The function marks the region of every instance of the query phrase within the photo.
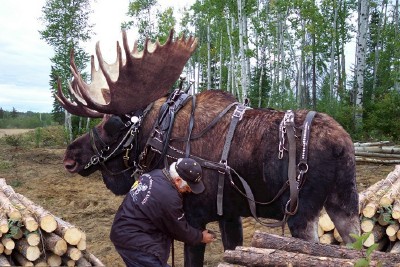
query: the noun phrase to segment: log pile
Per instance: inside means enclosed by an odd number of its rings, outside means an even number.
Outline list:
[[[286,237],[255,231],[250,247],[238,247],[234,250],[228,250],[224,252],[224,263],[220,263],[218,267],[239,266],[352,266],[359,261],[366,258],[366,253],[365,248],[361,251],[335,245],[327,244],[314,243],[291,237]],[[400,254],[396,253],[386,253],[378,251],[373,251],[370,256],[369,266],[398,266],[400,263]]]
[[[376,250],[391,252],[400,252],[400,165],[396,165],[394,170],[388,174],[386,178],[375,183],[359,194],[359,201],[361,224],[361,234],[370,233],[364,243],[364,247],[370,247],[374,244],[378,244]],[[328,215],[324,213],[319,217],[319,235],[321,243],[330,244],[340,244],[342,241]]]
[[[0,179],[0,266],[104,266],[100,260],[86,250],[86,235],[82,230],[54,215],[40,206],[34,203],[23,195],[15,192],[11,186],[7,185],[5,179]]]
[[[400,164],[400,146],[393,145],[388,141],[379,141],[381,142],[363,143],[354,143],[355,153],[357,163],[358,162],[374,163],[385,164]]]

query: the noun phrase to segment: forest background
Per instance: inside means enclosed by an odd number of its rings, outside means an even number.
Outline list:
[[[286,109],[311,109],[327,113],[336,119],[352,136],[354,140],[382,139],[396,141],[400,140],[400,52],[398,0],[303,0],[197,0],[189,8],[177,11],[172,8],[164,8],[155,0],[136,0],[129,3],[127,13],[131,20],[125,22],[120,28],[136,28],[139,34],[139,46],[143,47],[146,35],[152,40],[159,39],[161,44],[165,41],[170,29],[175,27],[176,35],[193,35],[199,38],[199,46],[185,67],[186,83],[194,80],[193,90],[197,92],[213,88],[229,91],[241,101],[249,98],[251,107]],[[55,51],[49,76],[49,90],[56,92],[59,77],[65,94],[73,99],[67,88],[72,75],[69,69],[69,53],[72,48],[75,53],[75,63],[90,83],[90,73],[86,72],[90,57],[83,49],[83,43],[94,37],[88,18],[91,11],[90,0],[75,1],[71,0],[47,0],[42,9],[45,28],[40,35]],[[65,126],[67,143],[86,131],[99,121],[88,118],[73,116],[63,109],[55,98],[51,119],[45,114],[21,113],[15,110],[5,111],[0,108],[0,128],[15,127],[24,128],[24,124],[12,127],[17,121],[38,121],[39,126],[61,124]],[[355,53],[349,56],[346,45],[356,37]],[[355,64],[346,69],[348,56],[355,57]]]

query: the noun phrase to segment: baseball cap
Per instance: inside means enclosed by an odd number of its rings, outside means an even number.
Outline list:
[[[204,185],[202,181],[202,169],[199,163],[194,160],[190,158],[179,158],[176,163],[175,166],[176,171],[181,178],[187,182],[190,187],[192,192],[196,194],[202,193],[205,189]]]

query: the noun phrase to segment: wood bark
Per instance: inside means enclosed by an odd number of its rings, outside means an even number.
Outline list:
[[[378,141],[376,142],[368,142],[360,143],[358,142],[354,143],[355,148],[357,149],[357,147],[361,147],[376,146],[388,145],[391,142],[389,141]]]
[[[391,247],[390,253],[397,253],[395,254],[399,253],[400,255],[400,240],[396,241],[392,248]]]
[[[0,266],[11,266],[11,265],[10,263],[4,255],[0,255]]]
[[[297,238],[280,236],[261,232],[257,230],[254,234],[252,239],[251,246],[261,248],[277,249],[295,253],[313,255],[315,256],[350,259],[357,259],[365,257],[365,250],[360,251],[341,246],[326,244],[322,244],[310,242]],[[371,255],[371,259],[385,263],[400,263],[400,254],[389,255],[391,254],[378,251],[374,251]]]
[[[400,159],[400,154],[393,154],[383,153],[365,152],[355,151],[355,156],[358,156],[362,158],[364,157],[379,158],[385,158]]]
[[[5,212],[10,220],[16,221],[20,221],[22,218],[22,216],[20,212],[14,205],[10,200],[5,194],[4,192],[0,191],[0,203],[2,203],[2,208]]]
[[[385,207],[387,207],[393,204],[394,200],[399,198],[400,196],[400,178],[399,180],[400,174],[400,170],[399,173],[397,173],[398,178],[392,185],[386,193],[381,198],[379,202],[380,206]]]
[[[28,260],[29,259],[27,259],[20,253],[16,251],[16,252],[13,253],[13,257],[16,262],[20,266],[34,266],[33,262]]]
[[[21,239],[16,242],[16,247],[17,251],[21,253],[24,257],[30,261],[34,261],[39,258],[41,254],[40,249],[36,246],[31,246],[27,243],[26,239]]]
[[[273,249],[258,248],[252,247],[236,247],[236,250],[228,250],[224,252],[224,261],[235,264],[242,264],[246,266],[258,266],[262,267],[269,266],[353,266],[358,259],[348,259],[302,254]],[[369,263],[374,266],[378,263],[373,260]]]
[[[55,254],[60,256],[64,254],[67,250],[67,245],[66,241],[59,236],[53,233],[44,233],[44,245],[45,249],[51,251]]]
[[[80,259],[76,261],[76,265],[79,266],[92,266],[90,262],[83,257],[80,258]]]
[[[369,147],[355,147],[355,151],[358,152],[371,152],[377,153],[396,154],[400,154],[400,147],[398,146],[373,146]]]
[[[73,260],[67,256],[65,255],[64,254],[61,258],[61,259],[63,266],[67,266],[71,267],[75,266],[76,261],[74,260]]]
[[[6,213],[2,210],[0,210],[0,233],[3,234],[7,233],[9,231],[8,220]]]
[[[89,251],[85,251],[84,250],[83,255],[85,258],[86,259],[94,266],[105,266],[100,260],[91,253],[87,252]]]
[[[398,164],[400,163],[400,159],[383,159],[373,158],[361,157],[355,156],[356,162],[377,163],[384,164]]]

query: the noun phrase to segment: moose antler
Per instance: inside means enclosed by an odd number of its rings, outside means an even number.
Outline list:
[[[62,92],[62,87],[60,79],[58,79],[57,84],[58,85],[57,92],[55,96],[62,106],[69,112],[76,115],[86,117],[100,118],[104,116],[104,114],[91,109],[87,107],[82,99],[79,99],[79,96],[73,94],[77,103],[73,102],[72,102],[67,98],[66,98]],[[69,86],[71,92],[73,91],[70,83]]]
[[[93,55],[92,58],[91,75],[92,77],[91,84],[85,83],[78,71],[72,54],[71,59],[71,68],[76,86],[71,87],[78,103],[86,108],[102,113],[115,114],[119,115],[128,113],[146,106],[150,103],[165,95],[169,89],[179,77],[182,71],[184,66],[195,49],[197,44],[197,39],[191,36],[186,40],[184,36],[174,41],[173,38],[173,30],[171,30],[167,41],[162,45],[157,41],[154,43],[147,39],[143,51],[138,51],[136,41],[132,51],[129,50],[126,33],[125,31],[122,32],[123,40],[123,46],[125,51],[126,59],[122,60],[120,44],[117,41],[117,59],[115,63],[111,64],[107,64],[104,60],[100,51],[99,42],[96,45],[96,53],[99,64],[100,70],[95,69]]]

